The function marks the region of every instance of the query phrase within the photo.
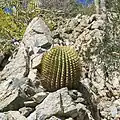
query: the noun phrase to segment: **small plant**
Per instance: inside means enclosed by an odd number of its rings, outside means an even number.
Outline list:
[[[44,54],[44,55],[41,62],[41,74],[42,78],[41,83],[44,88],[49,91],[54,91],[63,87],[68,87],[70,89],[75,88],[77,85],[80,79],[80,68],[79,57],[75,50],[69,46],[58,46],[51,49],[51,50]]]

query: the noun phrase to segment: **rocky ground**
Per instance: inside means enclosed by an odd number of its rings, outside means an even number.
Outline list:
[[[5,56],[1,54],[0,57],[0,66],[5,67],[0,72],[0,120],[120,120],[120,76],[115,73],[117,75],[109,82],[105,77],[104,73],[99,65],[91,66],[94,64],[87,64],[85,60],[89,57],[94,62],[96,62],[96,58],[95,54],[90,54],[95,52],[98,48],[99,44],[103,41],[104,31],[104,17],[100,15],[95,14],[90,17],[88,16],[83,16],[79,15],[74,18],[66,20],[61,21],[59,27],[51,33],[49,29],[41,18],[34,18],[27,28],[22,41],[19,46],[16,50],[14,54],[6,62]],[[42,56],[45,52],[55,45],[72,45],[79,52],[81,60],[82,68],[82,76],[80,82],[80,90],[68,90],[67,88],[63,88],[54,92],[49,92],[44,90],[40,83],[40,79],[37,70],[39,69]]]

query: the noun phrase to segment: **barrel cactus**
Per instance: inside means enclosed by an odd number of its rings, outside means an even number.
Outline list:
[[[41,83],[44,88],[49,91],[54,91],[63,87],[68,87],[68,89],[71,89],[76,87],[80,79],[80,70],[79,57],[75,50],[69,46],[58,46],[51,49],[51,50],[45,53],[41,61],[41,77],[42,75]]]

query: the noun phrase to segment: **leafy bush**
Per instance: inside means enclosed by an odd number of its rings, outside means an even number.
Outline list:
[[[25,30],[26,26],[25,24],[19,21],[15,18],[16,16],[11,15],[4,13],[4,12],[1,8],[0,10],[0,17],[1,15],[0,23],[0,27],[1,25],[0,30],[0,38],[4,39],[8,39],[9,40],[14,38],[19,39],[21,38]]]
[[[35,5],[33,1],[32,2],[30,1],[27,7],[28,8],[24,8],[23,4],[22,6],[19,0],[12,0],[8,2],[9,3],[4,4],[4,6],[0,8],[0,17],[1,15],[0,24],[0,40],[1,38],[0,43],[1,43],[0,46],[0,51],[4,53],[7,53],[12,54],[10,53],[14,50],[15,46],[12,44],[12,40],[14,39],[20,41],[18,40],[22,40],[23,35],[27,26],[32,19],[40,13],[40,9],[37,9],[37,7],[35,7]],[[13,10],[13,14],[5,13],[3,8],[9,8]],[[13,8],[14,5],[14,10]]]

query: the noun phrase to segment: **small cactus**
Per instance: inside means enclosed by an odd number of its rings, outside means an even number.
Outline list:
[[[72,47],[68,46],[58,46],[51,49],[51,50],[44,54],[44,55],[41,62],[41,74],[42,78],[41,83],[44,88],[49,91],[54,91],[63,87],[68,87],[70,89],[75,88],[75,85],[76,87],[80,78],[80,70],[79,57],[76,52]]]

